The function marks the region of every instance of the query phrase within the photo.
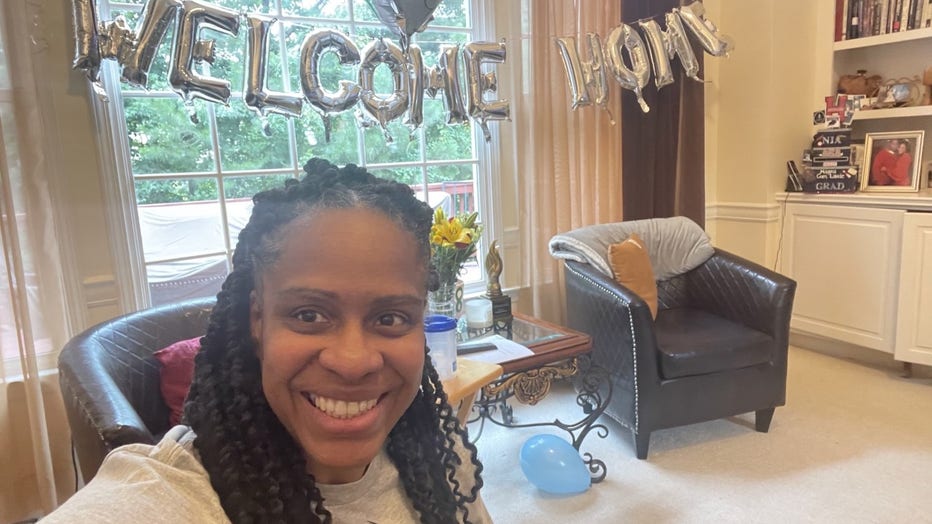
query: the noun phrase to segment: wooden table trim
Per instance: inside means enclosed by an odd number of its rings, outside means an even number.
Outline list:
[[[530,324],[535,324],[562,334],[562,336],[534,344],[526,345],[534,354],[534,355],[501,363],[504,375],[535,369],[581,355],[591,350],[592,344],[591,337],[587,334],[522,314],[514,314],[514,317]]]

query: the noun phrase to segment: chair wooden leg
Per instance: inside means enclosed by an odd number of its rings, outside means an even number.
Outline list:
[[[634,433],[635,446],[636,450],[636,454],[637,458],[643,460],[647,458],[649,445],[650,432],[644,432],[640,433]]]
[[[769,427],[774,413],[775,408],[768,408],[770,409],[757,410],[755,413],[755,423],[756,431],[765,433],[769,431]]]

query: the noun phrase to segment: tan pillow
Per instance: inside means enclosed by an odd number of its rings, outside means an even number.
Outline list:
[[[638,295],[648,304],[652,318],[656,318],[658,306],[657,288],[649,257],[642,240],[636,233],[632,233],[627,239],[622,242],[610,245],[608,251],[609,264],[612,269],[615,280]]]

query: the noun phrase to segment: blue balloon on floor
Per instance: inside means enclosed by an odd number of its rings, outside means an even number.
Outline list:
[[[539,434],[528,439],[524,444],[520,452],[520,463],[522,471],[530,482],[543,491],[556,494],[574,494],[586,491],[592,482],[588,470],[578,452],[572,445],[565,440],[556,436],[547,434]]]

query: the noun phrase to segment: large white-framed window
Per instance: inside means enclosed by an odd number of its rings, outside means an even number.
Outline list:
[[[201,37],[216,39],[214,64],[200,64],[201,72],[231,81],[233,92],[229,106],[199,101],[187,106],[168,84],[171,26],[150,70],[147,90],[119,82],[119,64],[105,60],[102,79],[110,96],[109,103],[97,101],[97,108],[111,134],[108,154],[114,161],[108,197],[119,202],[109,219],[113,224],[126,223],[125,238],[113,238],[114,252],[126,254],[117,263],[124,308],[133,309],[215,294],[228,271],[238,232],[248,219],[252,193],[281,184],[285,178],[302,176],[304,161],[316,155],[341,165],[355,162],[377,175],[408,183],[423,200],[454,214],[477,210],[486,228],[485,238],[495,238],[495,228],[490,148],[474,125],[448,125],[442,99],[425,97],[423,124],[413,131],[398,119],[389,123],[390,143],[379,127],[359,127],[353,109],[331,116],[329,126],[307,103],[300,118],[273,115],[263,120],[244,106],[242,95],[247,33],[243,27],[235,38],[205,29]],[[215,5],[276,17],[268,60],[268,89],[300,93],[299,60],[302,41],[311,29],[331,28],[349,35],[360,48],[376,37],[397,40],[380,22],[366,0],[214,0]],[[491,14],[483,6],[488,0],[444,0],[434,13],[435,19],[413,39],[423,51],[425,65],[436,65],[441,46],[488,38]],[[320,74],[323,87],[336,91],[339,79],[355,79],[356,69],[339,64],[335,55],[327,52],[321,61]],[[145,0],[120,1],[98,0],[102,19],[125,17],[134,28]],[[485,289],[481,261],[487,242],[480,243],[479,258],[467,265],[463,278],[470,293]],[[390,93],[392,80],[386,65],[375,70],[375,91]]]

